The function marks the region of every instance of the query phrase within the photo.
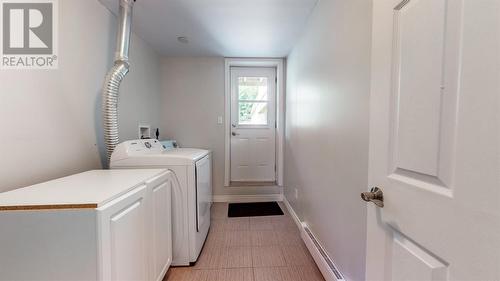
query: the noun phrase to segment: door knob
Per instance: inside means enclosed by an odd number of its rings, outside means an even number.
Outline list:
[[[231,132],[232,136],[236,136],[240,134],[233,132],[232,133]]]
[[[373,187],[369,192],[365,192],[361,193],[361,197],[364,201],[368,202],[372,202],[377,206],[381,208],[385,207],[384,206],[384,202],[383,193],[381,189],[377,187]]]

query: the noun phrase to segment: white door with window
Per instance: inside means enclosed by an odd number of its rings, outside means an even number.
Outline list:
[[[231,117],[230,178],[231,182],[275,182],[276,178],[275,164],[276,156],[276,68],[246,67],[231,67]]]
[[[500,38],[498,10],[500,5],[498,0],[374,0],[370,137],[370,186],[382,188],[385,207],[381,208],[368,202],[367,280],[500,280],[500,132],[499,45]]]

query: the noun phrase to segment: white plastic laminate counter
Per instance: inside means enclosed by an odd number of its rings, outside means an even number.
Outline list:
[[[97,208],[133,189],[145,181],[161,174],[166,170],[156,169],[138,169],[136,170],[94,170],[50,181],[11,191],[0,193],[0,210],[33,209],[50,209],[73,208]]]

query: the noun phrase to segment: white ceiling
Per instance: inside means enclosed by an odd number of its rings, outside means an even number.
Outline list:
[[[133,24],[133,29],[136,34],[147,42],[161,54],[167,56],[215,56],[238,57],[283,57],[287,56],[301,33],[313,8],[318,0],[137,0],[134,7]],[[119,0],[99,0],[116,15]],[[180,36],[185,36],[190,40],[188,44],[179,43],[176,38]]]

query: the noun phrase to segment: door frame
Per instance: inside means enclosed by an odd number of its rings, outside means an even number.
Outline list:
[[[283,171],[284,155],[285,109],[285,83],[284,60],[280,58],[266,58],[262,59],[246,58],[226,58],[225,61],[225,122],[225,168],[224,187],[230,187],[230,155],[231,141],[230,137],[231,129],[230,125],[231,121],[231,67],[269,67],[276,68],[276,75],[277,79],[276,88],[276,169],[276,184],[279,186],[283,186]]]

